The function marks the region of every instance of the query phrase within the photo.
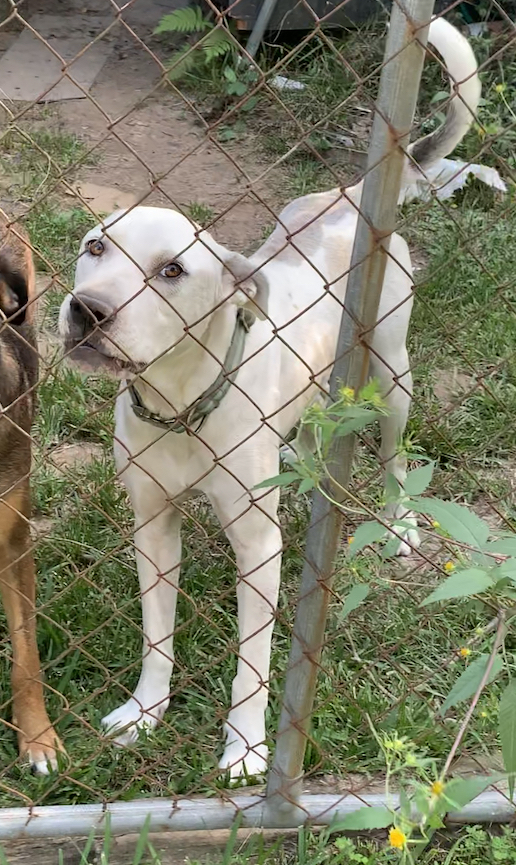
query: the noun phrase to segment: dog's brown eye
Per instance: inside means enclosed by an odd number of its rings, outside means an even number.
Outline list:
[[[104,245],[102,241],[98,239],[93,239],[88,241],[86,245],[86,249],[94,256],[101,256],[105,249]]]
[[[160,271],[160,275],[168,279],[173,279],[179,277],[183,273],[183,269],[177,262],[172,262],[166,266]]]

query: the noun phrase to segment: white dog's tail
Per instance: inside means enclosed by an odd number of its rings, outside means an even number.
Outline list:
[[[434,131],[409,145],[408,152],[411,158],[407,174],[413,178],[417,173],[412,160],[425,172],[436,162],[451,153],[460,142],[472,124],[481,94],[481,85],[477,70],[477,63],[473,52],[466,38],[454,27],[442,18],[436,18],[430,23],[428,41],[443,58],[451,84],[452,96],[444,123]]]

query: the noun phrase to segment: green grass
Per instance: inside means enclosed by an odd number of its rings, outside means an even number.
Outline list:
[[[244,841],[238,840],[233,830],[222,852],[207,849],[206,854],[200,859],[190,857],[185,860],[188,865],[331,865],[392,865],[399,860],[399,852],[390,849],[384,833],[377,832],[374,839],[363,837],[350,838],[323,830],[300,829],[297,833],[270,842],[257,832]],[[487,829],[481,826],[467,826],[460,830],[437,834],[430,848],[417,860],[423,865],[516,865],[516,830],[507,827]],[[126,849],[127,865],[159,865],[171,861],[167,855],[173,844],[172,837],[164,844],[161,836],[158,840],[144,828],[131,849]],[[57,851],[56,865],[67,860],[67,854],[72,854],[79,865],[97,860],[100,851],[102,865],[110,865],[115,841],[110,829],[96,842],[92,834],[85,844],[74,844]],[[0,846],[0,865],[9,865],[9,860]],[[116,852],[116,861],[120,862],[120,853]]]
[[[39,641],[49,694],[49,708],[70,755],[60,776],[40,780],[15,765],[15,738],[7,731],[0,742],[0,805],[74,803],[158,795],[213,793],[222,784],[215,767],[222,748],[221,725],[228,705],[235,666],[236,622],[232,554],[207,504],[196,502],[186,523],[172,705],[162,726],[136,747],[118,753],[98,734],[100,718],[124,699],[137,680],[141,637],[137,580],[130,538],[132,516],[124,489],[116,482],[111,453],[113,384],[100,378],[84,380],[75,372],[59,369],[41,384],[35,434],[34,502],[37,517],[51,521],[47,536],[38,543]],[[513,356],[516,211],[512,193],[501,201],[474,183],[443,210],[439,204],[409,206],[399,215],[405,237],[429,259],[419,281],[411,338],[417,396],[409,426],[414,442],[438,461],[435,491],[479,504],[491,499],[513,519],[511,472],[516,411],[516,368]],[[446,756],[463,716],[462,706],[441,721],[436,712],[465,663],[456,653],[492,615],[474,603],[452,603],[432,614],[418,607],[437,575],[430,569],[407,576],[400,566],[368,553],[338,573],[305,766],[316,781],[324,774],[381,773],[384,766],[366,716],[380,728],[409,736],[422,754],[440,759]],[[91,223],[84,211],[69,207],[54,187],[60,171],[73,179],[73,165],[87,154],[79,141],[57,136],[44,139],[58,170],[32,152],[8,143],[1,157],[6,170],[23,174],[27,200],[49,190],[50,198],[35,207],[25,222],[42,256],[39,269],[56,269],[69,281],[78,240]],[[310,84],[303,93],[282,93],[305,130],[337,107],[336,119],[312,140],[327,154],[323,142],[358,118],[357,103],[341,104],[355,89],[355,80],[320,46],[300,53],[289,74]],[[287,547],[274,649],[268,727],[272,737],[279,715],[282,679],[288,653],[309,501],[285,494],[282,512]],[[461,833],[452,859],[445,846],[422,861],[440,863],[511,862],[513,835],[494,837],[473,828]],[[339,858],[342,863],[391,862],[392,856],[363,841],[321,851],[316,837],[308,836],[304,847],[283,847],[274,861],[315,865]],[[489,687],[465,739],[464,751],[485,758],[497,747],[497,705],[502,683]],[[332,184],[330,173],[305,151],[288,160],[286,198]],[[434,391],[434,373],[478,376],[484,384],[446,414]],[[378,42],[366,30],[361,38],[345,39],[346,58],[363,74],[378,60]],[[87,464],[60,469],[52,464],[52,453],[65,442],[98,446]],[[374,505],[380,495],[375,462],[364,446],[357,467],[357,480],[369,483],[362,497]],[[343,621],[342,602],[351,583],[368,580],[372,587],[366,603]],[[486,113],[506,126],[509,113],[493,89],[499,73],[493,72],[488,83]],[[9,648],[0,644],[0,703],[9,715]],[[275,145],[265,140],[266,159],[272,160],[288,149],[296,131],[285,122]],[[206,205],[193,201],[189,213],[202,224],[214,216]],[[426,72],[424,106],[440,84],[435,71]],[[54,290],[48,297],[49,327],[53,326],[61,295]],[[485,140],[472,133],[461,152],[473,156]],[[503,70],[511,93],[516,81],[512,60]],[[514,669],[514,638],[510,636],[506,648],[509,668]],[[473,658],[489,644],[480,636],[474,646]],[[232,850],[231,862],[244,862],[246,853]],[[504,137],[496,145],[510,158]],[[269,854],[264,850],[255,856],[265,863]]]
[[[203,227],[205,227],[214,220],[215,213],[211,207],[200,202],[192,202],[186,207],[187,212],[191,219],[199,224]]]

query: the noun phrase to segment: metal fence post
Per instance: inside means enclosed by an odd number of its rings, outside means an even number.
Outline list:
[[[334,368],[330,382],[330,391],[333,395],[341,382],[356,389],[363,384],[367,375],[368,357],[366,341],[360,336],[375,325],[386,263],[385,247],[393,230],[404,162],[403,148],[407,145],[418,94],[429,22],[435,0],[397,0],[393,6],[368,157],[368,168],[365,179],[346,295],[346,311],[342,317]],[[338,548],[342,522],[341,512],[330,504],[320,493],[315,492],[306,543],[305,563],[302,575],[274,759],[269,776],[267,792],[269,807],[292,818],[292,811],[299,810],[299,823],[304,822],[306,815],[298,803],[301,792],[307,732],[313,707],[317,674],[322,647],[335,558]],[[331,455],[335,478],[344,488],[349,483],[354,446],[354,438],[336,439]]]

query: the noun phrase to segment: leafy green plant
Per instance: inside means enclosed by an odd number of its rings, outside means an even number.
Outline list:
[[[419,755],[413,743],[395,734],[379,734],[372,728],[385,761],[386,775],[385,787],[386,805],[362,807],[342,818],[337,817],[330,827],[331,832],[389,829],[388,847],[399,852],[401,862],[407,865],[418,860],[437,829],[443,827],[445,814],[451,810],[458,810],[470,802],[488,786],[498,780],[500,776],[476,776],[466,779],[456,778],[446,781],[438,771],[436,761]],[[393,798],[391,788],[393,781],[397,783],[399,797]],[[345,846],[345,839],[336,839],[336,847]]]
[[[426,495],[433,477],[434,463],[418,454],[422,465],[408,472],[403,487],[393,475],[387,475],[386,502],[396,505],[396,512],[415,512],[427,518],[428,530],[438,534],[451,551],[453,560],[446,562],[441,572],[446,576],[422,602],[421,606],[474,598],[479,600],[495,613],[490,651],[479,655],[462,673],[441,705],[440,714],[467,700],[471,701],[442,769],[438,773],[435,761],[421,760],[402,738],[381,737],[373,730],[384,756],[387,768],[386,793],[388,802],[390,778],[400,775],[400,811],[390,807],[361,808],[337,824],[342,831],[392,827],[389,836],[391,847],[399,849],[406,863],[413,862],[424,848],[450,808],[461,808],[501,776],[446,780],[447,775],[484,688],[505,670],[503,649],[508,628],[516,616],[516,533],[494,529],[468,507]],[[360,523],[349,543],[347,559],[352,560],[367,547],[379,542],[383,545],[382,556],[392,555],[409,523],[399,518],[393,527],[365,508],[349,489],[340,488],[338,500],[330,490],[340,487],[331,472],[331,448],[335,438],[362,431],[385,411],[376,383],[372,383],[355,395],[351,388],[341,387],[338,400],[327,407],[316,405],[307,410],[301,422],[295,443],[286,456],[287,469],[277,476],[261,482],[258,487],[297,485],[298,494],[315,488],[336,506],[349,512],[351,501],[353,513],[371,518]],[[516,772],[516,682],[510,679],[499,702],[499,735],[512,799]],[[350,587],[341,615],[345,618],[365,601],[370,591],[366,582]],[[420,779],[409,794],[404,786],[403,770],[416,770]],[[461,653],[466,659],[471,652],[466,646]]]
[[[200,7],[195,6],[176,10],[164,16],[154,31],[156,35],[173,33],[191,36],[199,33],[200,39],[192,44],[188,43],[174,53],[168,63],[168,72],[170,80],[177,81],[189,74],[205,70],[212,70],[221,82],[223,92],[228,96],[242,97],[257,77],[255,70],[247,64],[242,64],[238,49],[238,42],[229,22],[225,19],[214,22],[205,17]],[[255,103],[254,99],[247,110],[251,109]]]

